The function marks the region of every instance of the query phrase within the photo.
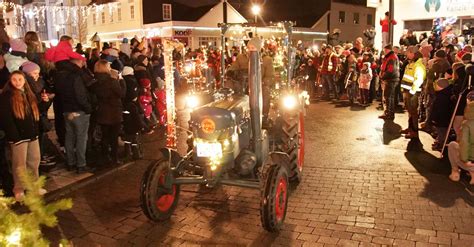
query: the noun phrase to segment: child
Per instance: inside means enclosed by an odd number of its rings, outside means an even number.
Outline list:
[[[434,86],[435,88],[435,99],[433,103],[433,108],[431,118],[432,123],[436,128],[438,134],[435,142],[431,148],[436,151],[441,151],[443,145],[447,134],[450,121],[454,108],[453,103],[451,99],[452,93],[452,86],[447,78],[443,78],[436,81]]]
[[[363,63],[358,82],[359,84],[360,93],[361,97],[361,103],[363,106],[367,106],[369,102],[369,93],[370,85],[372,78],[372,72],[371,67],[370,69],[371,64],[370,62],[367,62]]]
[[[452,181],[456,181],[456,182],[460,180],[460,168],[464,169],[468,171],[471,177],[470,184],[474,186],[474,164],[471,162],[474,161],[474,96],[474,92],[471,91],[467,96],[467,104],[464,115],[465,119],[462,125],[461,130],[461,134],[459,139],[459,143],[452,141],[448,146],[448,154],[452,169],[451,173],[449,177]]]
[[[144,113],[145,122],[146,122],[148,128],[152,128],[153,127],[155,123],[154,119],[152,115],[153,111],[152,106],[152,101],[153,101],[151,89],[151,82],[149,79],[143,78],[144,79],[140,79],[140,84],[142,88],[142,89],[139,96],[139,101]]]
[[[143,110],[137,100],[138,95],[136,91],[130,91],[132,92],[127,92],[127,96],[124,103],[124,118],[123,127],[124,132],[125,154],[126,157],[131,157],[135,160],[142,158],[142,153],[140,145],[140,132],[147,127],[144,121],[144,114]]]

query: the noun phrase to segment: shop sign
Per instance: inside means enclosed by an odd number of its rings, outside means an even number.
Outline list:
[[[191,29],[187,29],[185,30],[174,30],[174,36],[190,36],[192,34],[192,30]]]
[[[432,13],[437,12],[442,8],[446,8],[447,13],[448,12],[461,12],[474,11],[474,1],[472,0],[425,0],[424,8],[428,13]]]

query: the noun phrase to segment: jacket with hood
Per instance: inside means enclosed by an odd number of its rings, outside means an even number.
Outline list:
[[[47,50],[45,54],[45,59],[47,60],[55,63],[61,61],[73,59],[77,59],[79,60],[86,61],[86,58],[81,55],[78,53],[74,52],[72,46],[69,41],[62,41],[55,47],[53,47]]]
[[[113,78],[110,74],[104,73],[96,73],[96,77],[97,81],[92,87],[94,92],[97,96],[98,101],[97,118],[97,123],[104,125],[114,125],[119,124],[123,121],[122,112],[122,101],[121,99],[124,95],[124,91],[118,78]]]
[[[83,71],[76,64],[70,63],[68,67],[56,73],[55,78],[55,86],[57,94],[59,94],[61,98],[61,103],[62,103],[64,112],[77,112],[82,111],[89,115],[92,111],[91,97],[86,87],[88,83],[82,75]]]
[[[434,94],[434,84],[433,86],[434,81],[438,79],[438,78],[442,78],[443,74],[451,67],[447,59],[443,58],[433,58],[435,59],[431,59],[428,63],[428,68],[426,76],[427,82],[425,86],[425,88],[426,92],[430,94]]]
[[[400,63],[397,55],[392,51],[390,52],[384,56],[380,70],[380,77],[382,80],[389,81],[398,81],[400,76]]]
[[[461,127],[461,134],[459,139],[460,151],[460,157],[463,162],[474,161],[474,102],[469,102],[466,107],[464,117],[465,119]]]
[[[435,93],[436,97],[433,103],[433,108],[431,116],[432,121],[434,126],[439,127],[443,127],[448,128],[450,121],[454,108],[453,101],[451,100],[452,92],[452,85],[451,85]],[[441,80],[446,80],[445,78]]]
[[[5,63],[7,68],[10,73],[16,70],[20,70],[19,69],[23,63],[27,62],[28,60],[26,57],[26,53],[18,52],[11,52],[13,53],[8,53],[4,55]]]

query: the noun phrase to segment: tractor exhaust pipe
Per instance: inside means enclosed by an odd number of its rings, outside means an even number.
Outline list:
[[[257,163],[259,166],[262,162],[263,154],[261,153],[263,140],[262,137],[262,131],[261,127],[262,123],[262,91],[261,72],[260,65],[260,58],[258,49],[251,49],[249,52],[249,74],[248,78],[249,84],[249,93],[250,109],[251,125],[253,136],[253,151],[255,152],[257,159]]]

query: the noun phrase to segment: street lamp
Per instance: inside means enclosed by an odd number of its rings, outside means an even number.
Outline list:
[[[259,15],[261,11],[261,7],[258,5],[256,5],[254,4],[251,9],[251,10],[255,17],[255,35],[257,35],[257,21],[258,15]]]
[[[251,10],[255,17],[255,23],[257,23],[257,19],[259,14],[260,14],[261,11],[261,7],[258,5],[253,5],[251,9]]]

